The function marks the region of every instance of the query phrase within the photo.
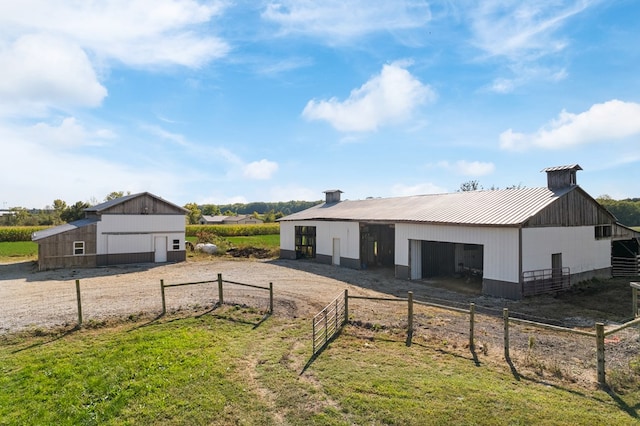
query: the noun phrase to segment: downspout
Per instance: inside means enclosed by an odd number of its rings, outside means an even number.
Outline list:
[[[524,288],[523,271],[522,248],[522,225],[520,225],[518,229],[519,233],[518,238],[518,271],[520,287],[520,299],[522,299],[524,294]]]

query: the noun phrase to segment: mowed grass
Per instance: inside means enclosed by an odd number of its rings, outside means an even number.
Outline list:
[[[548,384],[524,377],[517,380],[506,365],[476,364],[471,358],[439,351],[417,342],[409,348],[405,346],[403,337],[380,333],[368,338],[361,337],[357,328],[350,326],[310,363],[310,325],[308,320],[274,317],[262,318],[260,314],[248,308],[224,306],[212,312],[189,318],[166,318],[145,322],[125,322],[115,326],[49,335],[0,337],[0,425],[44,424],[72,425],[91,424],[334,425],[507,425],[530,424],[559,425],[630,425],[638,422],[640,394],[611,395],[599,390]]]
[[[0,242],[0,262],[4,261],[7,262],[11,261],[37,259],[38,247],[37,243],[29,241],[23,242]]]

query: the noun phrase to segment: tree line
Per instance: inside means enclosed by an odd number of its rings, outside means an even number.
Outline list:
[[[199,205],[195,203],[188,203],[183,207],[188,210],[187,221],[191,224],[196,224],[202,215],[221,215],[230,216],[250,214],[266,222],[273,222],[280,218],[309,208],[322,202],[321,200],[315,201],[292,201],[283,202],[260,202],[225,204],[218,205],[212,204]],[[74,221],[84,218],[84,209],[99,203],[95,201],[89,202],[78,201],[70,205],[60,199],[56,199],[51,206],[41,210],[31,209],[20,207],[11,208],[10,213],[0,217],[0,225],[7,226],[53,226]],[[617,219],[621,223],[628,226],[640,226],[640,198],[631,198],[616,200],[605,194],[596,198],[599,203],[610,211]],[[461,184],[460,191],[472,191],[482,189],[477,181],[470,181]],[[103,201],[108,201],[130,194],[122,191],[115,191],[107,195]],[[514,185],[504,189],[516,189],[522,186]]]
[[[225,204],[218,205],[212,204],[199,205],[195,203],[187,203],[184,207],[188,210],[187,222],[195,225],[203,214],[212,216],[219,215],[232,216],[250,214],[266,222],[272,222],[287,215],[301,211],[320,203],[322,201],[297,201],[293,200],[285,202],[261,202]],[[99,203],[96,199],[89,202],[81,201],[69,204],[60,199],[55,199],[52,205],[42,209],[29,209],[22,207],[16,207],[9,209],[9,213],[0,217],[0,226],[54,226],[85,218],[84,210]],[[104,202],[112,200],[129,194],[131,192],[113,191],[104,198]]]

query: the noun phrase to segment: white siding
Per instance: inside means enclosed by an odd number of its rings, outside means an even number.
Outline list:
[[[359,224],[355,222],[337,222],[315,221],[289,221],[280,223],[280,246],[282,250],[295,251],[295,226],[316,226],[316,254],[333,256],[333,238],[340,239],[340,245],[339,249],[341,257],[355,259],[359,259]]]
[[[158,236],[166,236],[168,241],[168,250],[173,252],[173,239],[180,240],[180,250],[184,250],[185,230],[185,218],[181,215],[103,215],[97,225],[97,254],[154,252],[153,237]]]
[[[409,266],[409,240],[419,240],[483,245],[483,276],[488,279],[511,282],[519,282],[518,257],[519,250],[518,243],[518,228],[483,227],[417,224],[395,224],[395,265]]]
[[[551,255],[555,253],[562,253],[563,267],[569,267],[572,274],[611,267],[611,243],[610,239],[595,240],[593,226],[578,227],[526,228],[522,230],[523,248],[523,271],[527,271],[551,268]]]

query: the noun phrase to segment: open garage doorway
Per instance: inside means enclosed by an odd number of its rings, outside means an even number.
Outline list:
[[[433,283],[451,286],[453,290],[460,289],[481,292],[482,288],[483,264],[483,245],[432,241],[410,240],[410,278],[417,280],[428,280]]]

